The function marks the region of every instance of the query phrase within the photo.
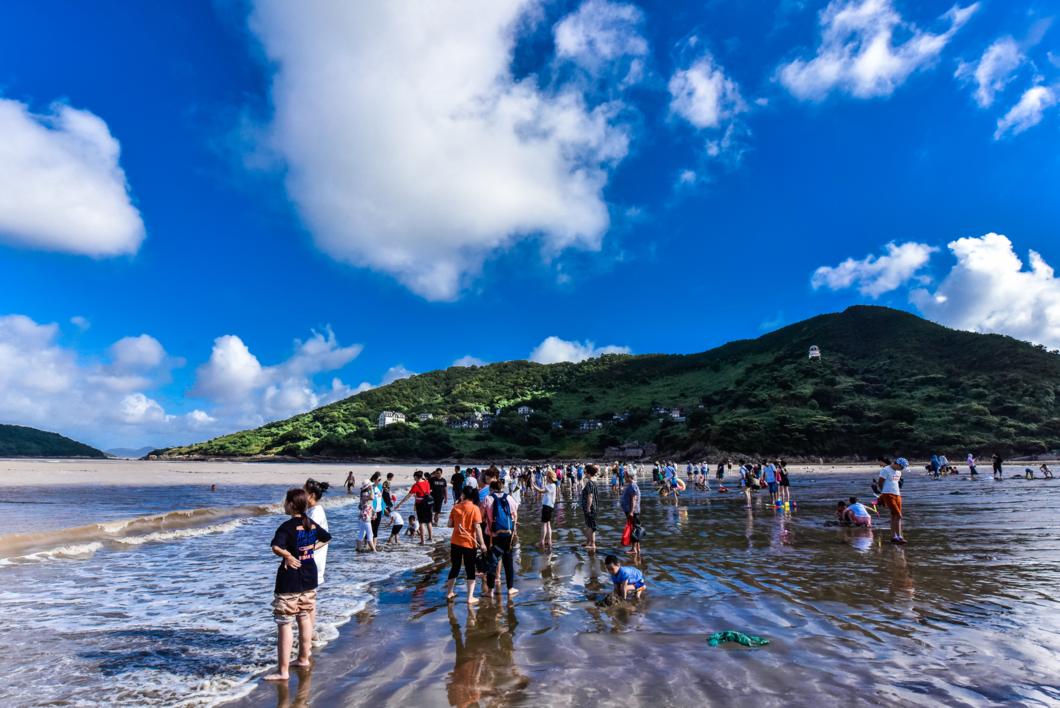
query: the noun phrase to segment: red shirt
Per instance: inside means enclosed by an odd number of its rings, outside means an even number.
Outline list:
[[[429,483],[422,479],[413,485],[410,491],[416,497],[417,501],[429,496],[431,492]]]

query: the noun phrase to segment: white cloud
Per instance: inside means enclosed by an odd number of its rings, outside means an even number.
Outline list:
[[[610,221],[603,193],[611,167],[628,153],[629,129],[615,124],[619,104],[589,105],[583,93],[570,86],[541,90],[533,77],[516,80],[510,68],[517,33],[526,10],[537,6],[533,0],[482,0],[451,4],[441,11],[433,4],[349,2],[295,4],[278,0],[256,1],[249,23],[276,69],[272,86],[274,117],[269,133],[272,147],[287,163],[287,188],[319,247],[336,259],[390,273],[415,292],[432,300],[452,300],[489,255],[523,238],[538,236],[549,253],[572,247],[597,250]]]
[[[1018,134],[1040,123],[1046,111],[1057,103],[1057,92],[1053,88],[1039,85],[1031,88],[1024,92],[1020,99],[997,123],[994,139],[998,140],[1007,133]]]
[[[819,101],[836,89],[860,98],[888,96],[914,72],[932,62],[977,9],[978,3],[964,7],[954,6],[939,20],[949,25],[943,32],[936,34],[925,32],[902,18],[890,0],[833,0],[820,14],[821,38],[814,57],[808,60],[800,58],[781,66],[777,74],[779,80],[797,99]],[[905,38],[895,44],[896,31]]]
[[[697,180],[697,176],[696,172],[690,169],[684,169],[679,174],[677,180],[679,185],[685,185],[694,184]]]
[[[22,315],[0,316],[0,421],[54,430],[91,442],[100,442],[109,436],[113,441],[128,440],[144,445],[153,431],[172,422],[160,405],[144,392],[166,378],[171,361],[154,338],[125,338],[109,348],[110,361],[87,359],[58,343],[59,327],[55,324],[40,324]]]
[[[635,5],[604,0],[587,0],[575,11],[554,26],[554,38],[557,56],[573,62],[593,74],[599,74],[624,59],[630,59],[628,66],[624,64],[620,67],[625,73],[624,83],[628,84],[639,80],[643,73],[643,59],[649,52],[647,40],[642,36],[643,13]]]
[[[593,342],[566,341],[555,336],[549,336],[538,345],[529,355],[529,360],[539,363],[548,364],[563,362],[577,362],[607,354],[628,354],[632,351],[628,347],[611,345],[600,347],[596,347]]]
[[[1010,240],[1004,235],[990,233],[980,237],[961,238],[947,245],[958,261],[933,293],[921,288],[912,293],[911,300],[927,317],[949,326],[972,331],[1001,333],[1055,348],[1060,347],[1060,279],[1038,253],[1029,251],[1030,271],[1024,270],[1024,264],[1015,252]]]
[[[955,74],[958,78],[974,80],[976,85],[975,98],[979,106],[985,108],[991,106],[997,93],[1003,90],[1025,58],[1016,41],[1011,37],[1004,37],[996,41],[987,48],[977,63],[961,62]]]
[[[62,104],[52,105],[49,115],[32,114],[26,104],[8,99],[0,99],[0,223],[0,240],[20,246],[95,256],[108,256],[135,253],[144,237],[144,226],[139,213],[131,202],[124,173],[119,164],[120,147],[103,120],[92,113]]]
[[[416,375],[416,373],[409,370],[402,365],[398,364],[389,368],[385,373],[382,380],[382,385],[387,385],[399,380],[409,378]]]
[[[857,286],[859,292],[874,298],[896,289],[916,277],[918,273],[928,262],[931,256],[937,249],[924,244],[909,242],[899,245],[893,242],[886,245],[886,255],[879,256],[869,255],[859,261],[850,257],[835,267],[823,266],[817,268],[810,281],[814,289],[825,287],[834,290]]]
[[[477,357],[470,355],[466,355],[459,358],[453,362],[452,366],[457,367],[474,367],[487,365],[487,362]]]
[[[124,370],[137,370],[154,368],[159,366],[165,361],[166,353],[158,340],[145,333],[135,337],[126,337],[119,340],[110,347],[110,353],[115,365]]]
[[[84,316],[77,315],[70,318],[70,323],[74,325],[79,331],[87,331],[91,325],[90,321]]]
[[[237,335],[226,335],[216,338],[209,360],[198,369],[196,383],[190,394],[205,398],[217,404],[221,419],[241,427],[251,426],[303,412],[350,395],[352,390],[336,378],[332,380],[330,389],[318,390],[311,380],[314,375],[341,368],[358,356],[363,349],[362,345],[340,346],[329,327],[324,333],[315,332],[305,341],[295,341],[295,352],[290,358],[276,365],[264,366]]]
[[[698,129],[717,128],[748,108],[740,93],[738,85],[726,75],[723,69],[716,64],[711,54],[707,53],[695,61],[690,67],[677,70],[668,82],[668,89],[671,96],[670,109]]]

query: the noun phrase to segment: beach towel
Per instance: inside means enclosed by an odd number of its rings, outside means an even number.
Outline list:
[[[711,635],[708,640],[710,646],[715,647],[724,642],[735,642],[748,647],[757,647],[769,644],[769,640],[758,636],[745,634],[731,630],[720,632],[716,632]]]

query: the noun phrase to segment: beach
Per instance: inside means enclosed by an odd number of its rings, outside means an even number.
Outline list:
[[[68,529],[93,516],[107,520],[97,538],[3,559],[6,589],[0,600],[10,619],[0,631],[0,657],[14,668],[0,694],[6,704],[109,702],[143,705],[629,705],[811,705],[1052,705],[1060,699],[1053,661],[1060,648],[1060,605],[1053,593],[1060,576],[1060,523],[1044,501],[1060,490],[1055,482],[928,477],[913,468],[905,485],[907,547],[890,545],[883,509],[872,531],[826,526],[837,499],[868,495],[874,468],[791,470],[795,511],[776,511],[761,492],[748,512],[738,491],[689,491],[677,505],[659,500],[643,478],[645,539],[641,569],[650,585],[641,603],[602,609],[595,602],[611,588],[599,560],[617,550],[622,520],[616,492],[601,484],[599,552],[581,549],[580,515],[568,491],[560,496],[553,552],[538,550],[537,501],[525,499],[517,557],[518,597],[483,601],[475,610],[444,599],[449,544],[411,545],[373,555],[352,552],[355,503],[339,488],[325,500],[334,540],[320,597],[320,639],[311,671],[293,671],[289,685],[267,685],[257,680],[272,665],[274,630],[268,608],[276,562],[267,543],[281,517],[275,505],[282,490],[311,476],[341,483],[349,466],[191,463],[3,461],[12,484],[3,484],[4,539],[24,530],[28,517],[43,528]],[[765,647],[708,646],[710,633],[730,629],[768,638]],[[173,509],[204,510],[204,518],[171,515]],[[375,466],[354,468],[361,481]]]

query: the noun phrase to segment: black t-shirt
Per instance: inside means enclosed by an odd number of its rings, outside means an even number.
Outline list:
[[[270,546],[277,546],[286,550],[302,562],[299,569],[289,569],[282,559],[276,575],[275,593],[296,593],[316,589],[318,582],[318,573],[314,558],[314,546],[319,542],[327,542],[331,540],[331,535],[319,525],[313,523],[313,529],[308,531],[302,528],[302,518],[294,517],[285,522],[277,529]]]
[[[435,478],[432,477],[430,481],[431,492],[433,497],[437,499],[445,499],[447,488],[447,484],[444,478],[439,477]]]
[[[461,490],[463,489],[465,480],[465,475],[461,472],[457,472],[452,475],[451,480],[451,485],[454,489]]]
[[[597,495],[597,486],[594,481],[590,480],[585,483],[581,493],[581,506],[582,510],[595,514],[598,500]],[[591,510],[590,507],[590,499],[591,501]]]

